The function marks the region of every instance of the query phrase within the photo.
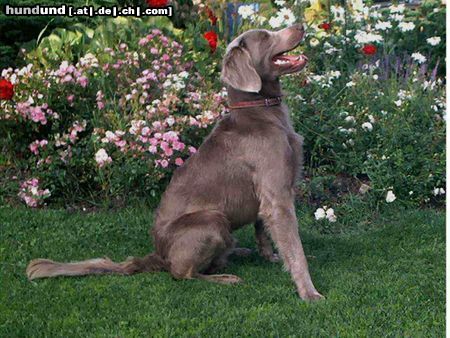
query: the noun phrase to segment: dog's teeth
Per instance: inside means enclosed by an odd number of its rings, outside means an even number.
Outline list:
[[[278,60],[275,61],[275,64],[280,65],[286,64],[290,62],[287,61],[278,59]]]

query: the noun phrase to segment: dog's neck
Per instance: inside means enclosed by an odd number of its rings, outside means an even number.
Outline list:
[[[237,102],[253,101],[258,100],[269,98],[279,97],[283,95],[282,93],[281,86],[279,79],[277,79],[270,81],[263,81],[262,87],[259,93],[246,92],[236,89],[230,86],[227,86],[228,96],[228,100],[230,104]]]
[[[261,91],[258,93],[253,93],[241,91],[227,85],[228,95],[228,99],[229,105],[235,105],[240,102],[263,100],[271,98],[280,97],[283,95],[280,83],[278,79],[271,81],[264,81]],[[292,131],[292,124],[289,117],[286,105],[280,105],[278,104],[268,107],[258,107],[259,112],[265,111],[269,114],[243,114],[241,113],[247,109],[231,109],[230,114],[236,118],[240,118],[263,121],[267,123],[275,123],[280,124]]]

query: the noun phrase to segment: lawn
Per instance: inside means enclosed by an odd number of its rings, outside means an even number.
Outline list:
[[[142,274],[129,277],[115,276],[97,276],[78,278],[58,278],[28,282],[24,273],[28,261],[33,258],[44,257],[60,260],[76,260],[106,255],[115,260],[122,260],[130,255],[143,255],[151,250],[147,229],[151,226],[151,212],[139,207],[110,212],[84,213],[49,210],[38,211],[0,207],[0,337],[61,336],[157,337],[162,336],[248,337],[379,336],[444,336],[445,302],[445,212],[433,210],[403,210],[384,212],[373,218],[370,227],[337,234],[319,234],[311,220],[301,225],[303,242],[309,259],[312,277],[318,290],[326,296],[326,300],[310,304],[301,301],[297,296],[289,275],[283,271],[280,265],[266,262],[255,253],[249,257],[234,258],[226,271],[242,277],[246,283],[232,286],[211,284],[203,281],[174,281],[168,273]],[[252,232],[250,227],[236,234],[242,245],[254,248]]]

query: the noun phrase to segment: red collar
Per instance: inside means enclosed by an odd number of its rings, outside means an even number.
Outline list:
[[[229,104],[228,107],[231,109],[238,109],[250,107],[266,107],[280,105],[282,101],[281,95],[276,97],[268,98],[252,101],[245,101],[237,102],[233,104]]]

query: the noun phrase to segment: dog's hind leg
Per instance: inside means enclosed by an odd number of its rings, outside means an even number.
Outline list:
[[[172,243],[168,252],[167,259],[169,270],[172,276],[177,279],[200,279],[218,283],[227,284],[237,283],[242,281],[239,277],[227,274],[213,275],[209,275],[204,272],[213,270],[214,267],[219,261],[220,265],[225,265],[227,257],[233,248],[234,242],[229,229],[230,229],[228,221],[222,213],[215,211],[201,211],[185,215],[177,219],[171,226],[173,230],[171,234],[172,238]]]
[[[229,249],[224,258],[226,261],[228,257],[228,256],[232,255],[240,257],[246,257],[252,254],[253,250],[249,248],[241,247],[239,247],[237,246],[238,242],[234,237],[233,239],[233,243],[232,248]]]

